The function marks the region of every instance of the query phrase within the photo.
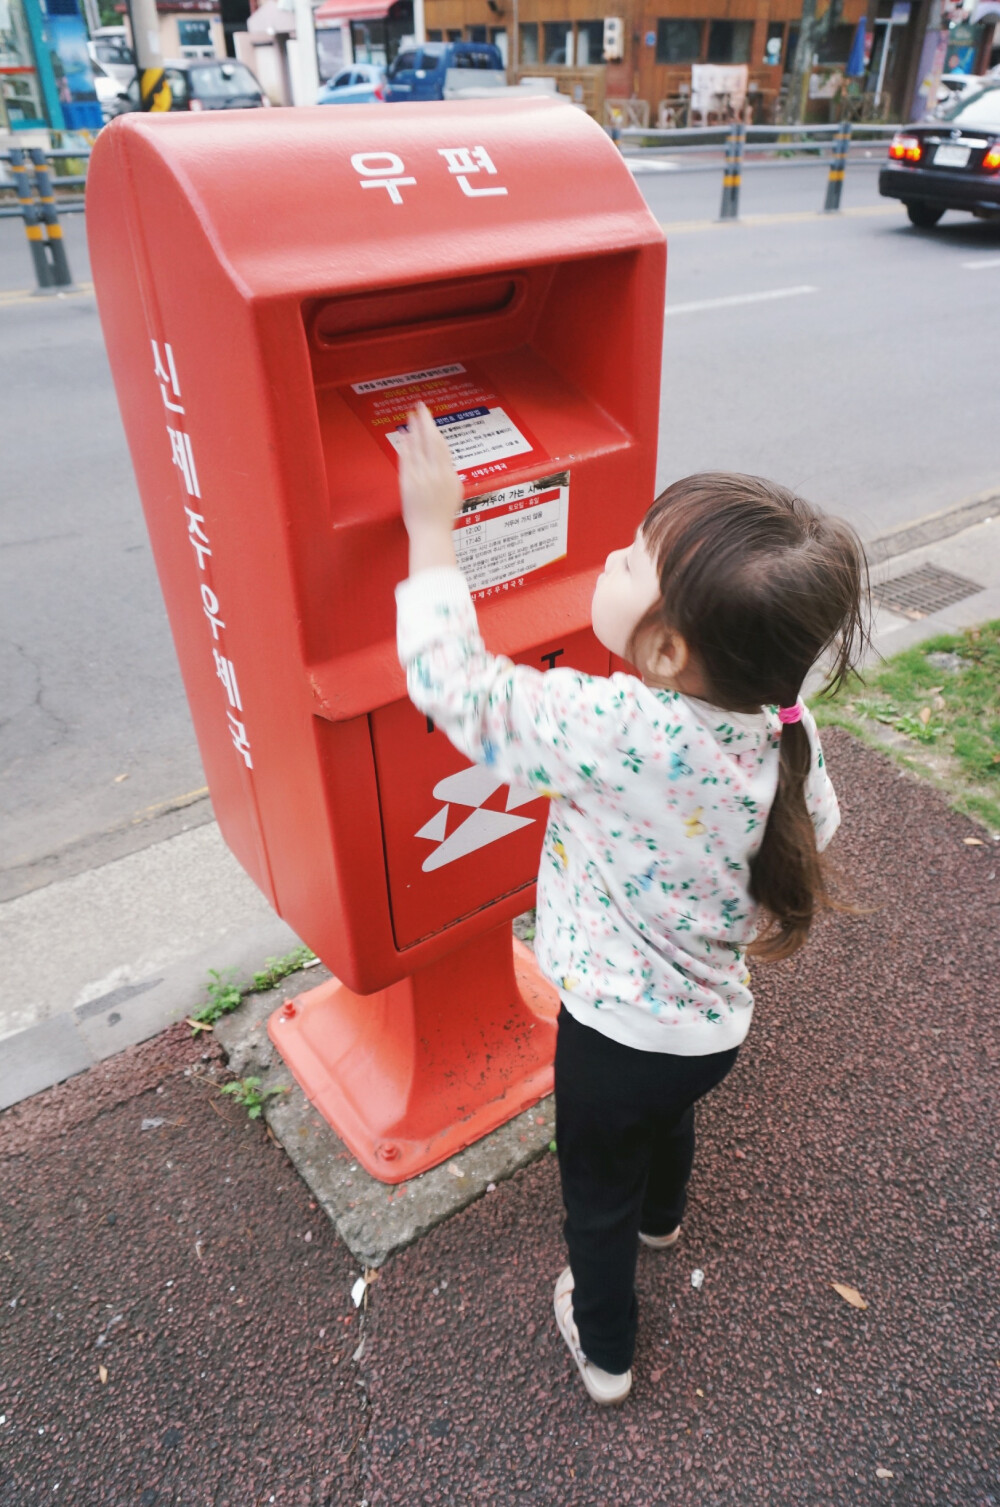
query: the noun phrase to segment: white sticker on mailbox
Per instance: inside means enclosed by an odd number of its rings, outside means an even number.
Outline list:
[[[459,565],[474,596],[489,597],[522,586],[526,575],[563,557],[567,551],[569,496],[569,471],[466,499],[455,526],[454,543]]]

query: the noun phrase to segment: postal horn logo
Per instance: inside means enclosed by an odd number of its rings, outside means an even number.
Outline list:
[[[486,767],[474,765],[438,781],[433,790],[434,799],[443,803],[438,811],[414,836],[437,844],[421,865],[424,872],[433,872],[534,822],[535,818],[510,814],[519,808],[539,798],[537,792],[517,786],[509,788],[504,810],[484,809],[484,805],[505,783]],[[470,808],[472,813],[447,835],[451,805]]]

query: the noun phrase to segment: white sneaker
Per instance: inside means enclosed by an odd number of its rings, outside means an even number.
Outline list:
[[[665,1235],[659,1236],[648,1235],[640,1231],[639,1240],[648,1247],[655,1249],[665,1249],[674,1245],[679,1239],[681,1228],[679,1224],[675,1230]]]
[[[616,1405],[624,1402],[632,1389],[632,1370],[619,1374],[608,1373],[588,1360],[582,1350],[572,1311],[572,1294],[574,1283],[571,1268],[567,1266],[557,1279],[554,1296],[554,1308],[557,1325],[578,1368],[587,1391],[593,1401],[602,1405]]]

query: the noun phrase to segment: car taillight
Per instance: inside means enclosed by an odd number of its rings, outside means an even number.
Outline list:
[[[384,87],[381,83],[376,85],[373,91],[374,97],[380,101],[385,101],[385,91]]]
[[[201,111],[205,109],[203,102],[199,99],[195,98],[191,98],[189,102],[189,111]]]
[[[982,164],[982,168],[988,172],[992,172],[1000,170],[1000,141],[997,141],[989,150],[984,157]]]
[[[903,134],[897,134],[892,139],[889,149],[889,157],[893,160],[915,163],[921,161],[922,151],[922,144],[918,138]]]

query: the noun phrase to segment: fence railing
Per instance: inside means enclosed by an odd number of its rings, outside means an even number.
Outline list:
[[[718,126],[661,129],[638,125],[611,130],[619,145],[670,153],[672,173],[722,172],[723,186],[720,219],[738,219],[742,174],[746,169],[812,166],[824,161],[829,163],[823,211],[837,212],[848,164],[871,159],[872,151],[896,131],[896,126],[845,121],[832,125],[787,126],[734,124]],[[79,188],[86,183],[86,172],[51,175],[47,162],[89,162],[89,152],[72,148],[13,148],[0,155],[10,166],[16,203],[0,203],[0,218],[21,217],[35,270],[38,293],[53,294],[73,286],[58,215],[84,212],[83,195],[55,197],[55,188]],[[630,161],[642,162],[644,150],[629,152]],[[699,155],[713,160],[696,162]]]
[[[882,162],[881,146],[898,130],[898,126],[846,121],[830,125],[788,126],[734,124],[692,128],[628,128],[612,133],[621,147],[655,148],[655,151],[633,150],[628,153],[629,162],[639,164],[645,159],[655,161],[665,151],[670,156],[670,174],[722,172],[723,184],[720,220],[738,219],[742,171],[759,167],[790,168],[829,163],[823,211],[838,211],[844,178],[850,162]],[[706,162],[687,161],[699,156],[713,159]]]

